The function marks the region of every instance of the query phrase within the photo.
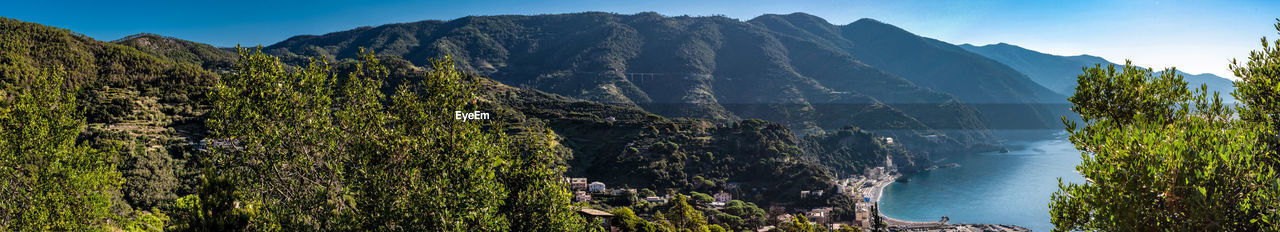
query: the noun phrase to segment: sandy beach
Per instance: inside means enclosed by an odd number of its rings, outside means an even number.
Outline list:
[[[866,192],[870,195],[869,197],[873,203],[878,203],[882,197],[884,189],[901,177],[901,174],[896,174],[894,175],[886,176],[876,179],[876,183]],[[901,220],[892,218],[882,214],[880,215],[888,225],[898,227],[929,227],[945,225],[947,221],[944,219],[939,221],[929,222],[921,222]]]

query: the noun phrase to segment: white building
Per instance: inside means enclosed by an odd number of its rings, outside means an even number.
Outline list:
[[[712,195],[715,200],[715,202],[728,202],[732,200],[732,198],[731,194],[723,192],[722,192]]]
[[[588,186],[588,190],[591,192],[604,192],[606,188],[605,184],[601,182],[591,182]]]

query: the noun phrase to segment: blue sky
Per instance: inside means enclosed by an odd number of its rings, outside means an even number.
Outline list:
[[[568,13],[586,11],[629,13],[652,11],[665,15],[721,15],[746,20],[765,13],[805,12],[822,17],[834,24],[846,24],[861,18],[872,18],[901,27],[917,34],[953,43],[987,44],[1005,42],[1048,53],[1063,55],[1092,54],[1118,63],[1129,58],[1139,65],[1157,67],[1175,66],[1190,73],[1213,73],[1226,77],[1231,76],[1226,66],[1231,58],[1241,58],[1260,47],[1258,38],[1265,36],[1273,39],[1278,36],[1272,26],[1280,15],[1280,1],[1156,1],[1152,0],[1114,1],[1075,0],[1071,1],[920,1],[904,0],[882,1],[843,0],[801,1],[768,1],[752,0],[718,1],[665,0],[645,1],[554,1],[506,0],[492,1],[470,0],[432,1],[344,1],[322,0],[300,1],[131,1],[115,2],[50,0],[46,1],[10,1],[0,8],[0,16],[65,28],[107,41],[142,32],[150,32],[220,46],[271,44],[295,35],[320,34],[364,26],[435,19],[445,20],[472,15]]]

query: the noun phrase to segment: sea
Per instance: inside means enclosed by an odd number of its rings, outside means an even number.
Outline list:
[[[999,152],[953,155],[932,155],[938,165],[956,163],[960,166],[949,168],[941,168],[928,172],[915,174],[908,177],[909,181],[892,183],[885,188],[880,203],[881,214],[896,219],[914,221],[937,221],[944,216],[950,217],[950,223],[1010,224],[1028,228],[1034,231],[1050,231],[1052,227],[1048,206],[1051,194],[1058,190],[1059,179],[1065,182],[1081,183],[1085,180],[1074,170],[1081,160],[1081,154],[1062,134],[1061,138],[1027,141],[1009,141],[1004,143],[1010,150],[1006,153]]]

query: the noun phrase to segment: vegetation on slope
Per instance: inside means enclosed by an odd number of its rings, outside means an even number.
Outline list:
[[[1264,38],[1262,50],[1252,52],[1247,63],[1232,63],[1231,68],[1241,79],[1232,95],[1243,103],[1233,108],[1223,104],[1217,93],[1209,94],[1204,87],[1189,91],[1183,78],[1171,68],[1157,75],[1151,70],[1132,66],[1099,65],[1085,70],[1078,78],[1078,84],[1071,99],[1084,124],[1067,123],[1071,142],[1083,151],[1081,164],[1076,169],[1089,181],[1085,183],[1060,183],[1060,190],[1054,194],[1050,206],[1055,231],[1095,230],[1100,231],[1280,231],[1280,182],[1276,115],[1280,114],[1276,90],[1280,80],[1280,39],[1270,43]]]
[[[821,163],[847,163],[839,170],[870,164],[861,160],[834,159],[811,154],[814,142],[799,138],[781,124],[752,119],[733,123],[698,119],[668,119],[632,106],[601,104],[503,85],[491,80],[467,75],[442,62],[423,68],[397,58],[342,60],[331,66],[322,61],[292,67],[262,53],[244,53],[230,59],[214,53],[195,51],[208,46],[152,35],[136,36],[115,42],[131,46],[99,42],[64,30],[6,19],[4,77],[7,93],[57,97],[60,106],[42,109],[21,98],[4,104],[9,116],[53,109],[66,126],[49,128],[64,136],[59,149],[77,151],[63,155],[91,163],[70,168],[55,165],[23,166],[5,172],[22,181],[21,174],[75,172],[86,177],[63,189],[71,198],[48,193],[57,214],[40,207],[4,208],[4,216],[27,221],[5,221],[4,226],[15,229],[252,230],[452,228],[458,230],[580,230],[590,225],[572,213],[560,176],[585,176],[620,184],[674,192],[723,190],[731,183],[743,185],[740,199],[814,207],[850,201],[836,197],[798,199],[795,193],[804,190],[833,190],[830,180],[837,172]],[[753,228],[763,225],[763,215],[750,216],[750,227],[732,219],[748,217],[756,209],[710,214],[708,229],[724,226]],[[494,110],[496,121],[463,124],[428,109]],[[5,116],[9,126],[4,132],[24,136],[45,129],[31,117]],[[33,140],[7,136],[3,143],[22,150]],[[215,73],[196,65],[219,68],[227,59],[238,63]],[[15,197],[31,197],[33,193],[4,186]],[[69,212],[63,203],[73,200],[85,210]],[[30,183],[55,184],[47,178]],[[27,154],[19,149],[5,154]]]
[[[398,56],[420,66],[427,58],[451,55],[467,70],[472,70],[509,85],[527,87],[565,96],[604,103],[637,106],[662,116],[703,118],[719,122],[730,122],[750,118],[779,122],[801,135],[838,129],[850,125],[903,138],[937,135],[940,142],[926,145],[907,139],[909,147],[941,147],[951,151],[990,150],[995,139],[988,133],[980,113],[947,94],[920,87],[907,80],[863,63],[846,52],[817,40],[778,32],[756,24],[720,17],[667,17],[652,13],[625,15],[592,12],[560,15],[467,17],[449,21],[427,21],[367,27],[315,36],[298,36],[268,47],[269,52],[298,63],[310,56],[324,56],[336,59],[351,58],[357,47],[366,47],[380,55]]]

